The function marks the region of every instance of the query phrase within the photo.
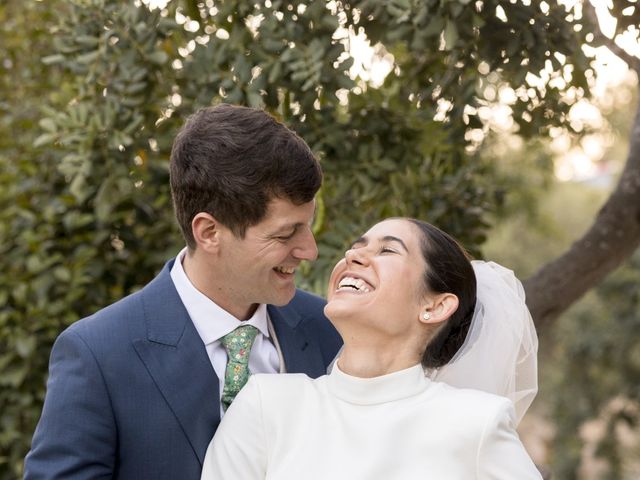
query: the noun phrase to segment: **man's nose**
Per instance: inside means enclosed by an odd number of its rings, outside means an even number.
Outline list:
[[[312,232],[310,228],[306,228],[301,234],[298,243],[292,252],[293,256],[298,259],[303,260],[313,261],[317,259],[318,254],[318,250],[316,242]]]

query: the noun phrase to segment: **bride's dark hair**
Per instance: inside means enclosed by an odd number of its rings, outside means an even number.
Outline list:
[[[430,293],[452,293],[458,297],[459,305],[457,309],[443,325],[429,343],[422,357],[422,365],[426,368],[435,368],[443,366],[449,362],[465,341],[471,322],[476,302],[476,278],[470,262],[471,258],[462,246],[451,236],[431,224],[415,219],[407,219],[418,227],[421,233],[421,249],[426,265],[424,276],[424,289]]]

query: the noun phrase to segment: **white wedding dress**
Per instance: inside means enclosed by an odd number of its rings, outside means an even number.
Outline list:
[[[516,433],[513,404],[506,398],[474,390],[455,388],[426,378],[420,365],[380,377],[365,379],[346,375],[336,365],[330,374],[314,380],[302,375],[254,375],[232,404],[208,448],[202,475],[202,480],[313,480],[367,479],[394,480],[430,479],[437,480],[540,480],[541,476],[526,452]]]

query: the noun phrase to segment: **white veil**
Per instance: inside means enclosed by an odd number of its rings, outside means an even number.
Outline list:
[[[427,375],[433,380],[440,381],[456,387],[476,389],[507,397],[512,400],[515,406],[517,421],[519,423],[532,402],[538,390],[537,375],[537,359],[538,341],[534,325],[529,311],[525,303],[524,290],[520,282],[511,271],[493,262],[472,261],[477,281],[477,302],[469,332],[463,345],[448,364],[440,368],[427,371]]]

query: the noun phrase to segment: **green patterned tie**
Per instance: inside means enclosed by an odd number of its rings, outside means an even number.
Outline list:
[[[251,325],[242,325],[221,338],[221,342],[227,352],[228,358],[225,373],[225,380],[221,401],[225,412],[235,397],[248,380],[250,374],[248,366],[249,356],[252,345],[258,333],[258,329]]]

